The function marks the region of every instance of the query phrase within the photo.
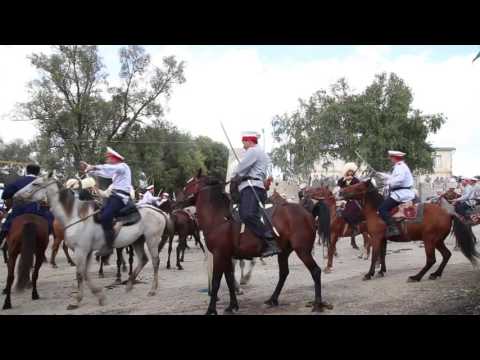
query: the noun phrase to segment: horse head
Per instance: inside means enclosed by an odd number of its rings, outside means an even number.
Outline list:
[[[374,186],[371,182],[371,179],[367,179],[369,180],[359,182],[358,184],[348,186],[340,190],[339,195],[340,198],[344,200],[350,200],[352,199],[361,200],[367,192],[371,191]]]
[[[49,172],[51,173],[41,176],[37,177],[36,179],[26,186],[18,191],[14,196],[14,200],[33,201],[44,201],[55,194],[54,193],[58,192],[60,187],[57,180],[53,175],[53,172]]]

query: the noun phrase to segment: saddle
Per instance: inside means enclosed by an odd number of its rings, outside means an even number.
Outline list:
[[[118,228],[122,226],[130,226],[138,223],[141,219],[141,215],[136,205],[131,198],[123,208],[119,210],[113,221],[114,226]],[[95,222],[100,223],[100,213],[97,213],[94,217]]]
[[[392,209],[390,213],[393,219],[398,222],[406,221],[409,222],[421,223],[423,220],[423,216],[424,204],[422,203],[415,204],[411,201],[403,203],[396,207]]]

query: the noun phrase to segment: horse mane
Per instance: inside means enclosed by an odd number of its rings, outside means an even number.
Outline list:
[[[207,191],[209,195],[209,200],[208,198],[209,203],[217,208],[222,209],[229,210],[230,208],[231,201],[229,197],[225,192],[224,187],[224,183],[217,179],[213,177],[204,177],[202,181],[203,185],[210,187],[202,191]]]
[[[377,210],[378,208],[384,200],[384,197],[380,194],[378,190],[373,184],[369,183],[368,186],[366,194],[366,200],[370,202]]]

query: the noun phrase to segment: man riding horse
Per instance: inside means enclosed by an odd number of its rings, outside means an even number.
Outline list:
[[[387,177],[386,185],[388,185],[389,195],[378,208],[379,214],[387,226],[386,237],[399,236],[400,232],[391,216],[390,211],[402,203],[412,201],[415,197],[415,193],[413,189],[414,181],[412,173],[404,160],[405,153],[398,151],[389,150],[388,154],[393,166],[392,174]]]
[[[33,214],[38,215],[46,219],[48,223],[48,228],[49,234],[53,234],[53,222],[54,218],[48,207],[37,202],[13,202],[13,198],[16,193],[36,179],[40,172],[40,166],[33,164],[29,164],[26,168],[26,175],[21,177],[12,183],[6,186],[2,195],[2,199],[6,202],[10,202],[12,206],[11,211],[7,216],[0,232],[0,244],[2,243],[4,238],[6,238],[10,230],[13,220],[18,216],[25,214]]]
[[[132,186],[131,175],[131,171],[129,167],[124,161],[124,157],[110,147],[107,147],[106,158],[107,164],[101,165],[90,165],[85,162],[81,162],[85,172],[95,176],[99,176],[112,179],[112,190],[107,200],[106,205],[102,208],[100,218],[105,237],[105,245],[95,255],[101,257],[108,256],[113,253],[113,245],[115,234],[113,227],[113,220],[120,210],[126,206],[131,199]]]
[[[241,219],[250,230],[258,237],[264,241],[265,247],[262,253],[262,257],[272,256],[281,252],[276,243],[271,229],[262,223],[260,213],[260,205],[257,199],[258,197],[264,206],[267,199],[267,193],[264,182],[267,178],[267,174],[270,161],[269,157],[265,152],[258,144],[259,133],[254,132],[244,132],[242,138],[243,147],[246,151],[242,159],[232,173],[232,178],[240,178],[240,182],[238,188],[240,195],[239,214]]]
[[[443,194],[440,197],[445,199],[448,203],[452,204],[453,203],[455,199],[457,199],[461,197],[461,195],[456,192],[457,184],[455,181],[450,181],[447,186],[448,186],[448,190]]]
[[[480,197],[480,186],[477,182],[477,178],[465,178],[461,181],[464,188],[462,196],[457,198],[452,201],[455,207],[455,211],[462,216],[465,217],[467,216],[467,212],[477,205],[479,201]]]
[[[352,234],[354,234],[357,226],[363,219],[360,208],[356,200],[348,200],[345,205],[342,216],[347,223],[351,226],[352,230]],[[343,172],[344,176],[339,179],[337,183],[338,187],[342,189],[351,185],[355,185],[361,181],[356,177],[354,175],[357,169],[356,165],[353,163],[347,163],[344,167]]]
[[[154,195],[155,189],[153,184],[146,188],[146,190],[142,198],[138,203],[139,205],[143,204],[147,204],[155,206],[159,206],[160,204],[159,203],[161,199],[160,197],[155,197]]]

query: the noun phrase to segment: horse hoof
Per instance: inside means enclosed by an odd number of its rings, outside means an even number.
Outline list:
[[[268,300],[264,303],[270,307],[276,307],[280,304],[278,304],[278,300],[272,299],[270,299]]]
[[[441,276],[435,274],[431,274],[429,277],[430,280],[435,280],[439,277]]]
[[[39,295],[37,294],[32,294],[32,300],[36,300],[40,299]]]
[[[312,310],[312,312],[322,312],[326,309],[330,310],[333,309],[333,305],[329,304],[325,302],[323,302],[319,304],[318,303],[313,305]]]
[[[243,295],[244,294],[242,290],[236,290],[236,295]]]
[[[179,270],[184,270],[182,266],[178,265],[177,268]]]
[[[237,304],[236,306],[231,306],[227,307],[224,311],[224,314],[231,315],[232,315],[236,312],[237,312],[239,308]]]
[[[55,264],[51,264],[52,266],[52,268],[57,268],[59,267]]]
[[[167,264],[166,268],[169,269],[171,268],[170,264]]]
[[[417,278],[416,278],[412,276],[413,277],[409,277],[407,280],[407,282],[418,282],[421,280]]]
[[[78,308],[80,306],[71,304],[67,306],[67,310],[73,310]]]
[[[218,315],[217,311],[215,310],[210,310],[210,309],[204,314],[207,315]]]
[[[368,275],[364,275],[363,280],[363,281],[370,280],[371,280],[371,275],[367,274]]]
[[[324,272],[325,273],[327,274],[332,272],[333,271],[333,267],[325,267]]]
[[[11,304],[4,304],[3,309],[4,310],[12,309],[11,308]]]
[[[148,296],[153,296],[157,293],[154,291],[149,291],[147,295]]]
[[[380,271],[377,273],[378,278],[379,277],[384,277],[384,273]]]
[[[116,278],[116,281],[115,279],[114,284],[119,285],[123,284],[122,283],[121,278]]]

